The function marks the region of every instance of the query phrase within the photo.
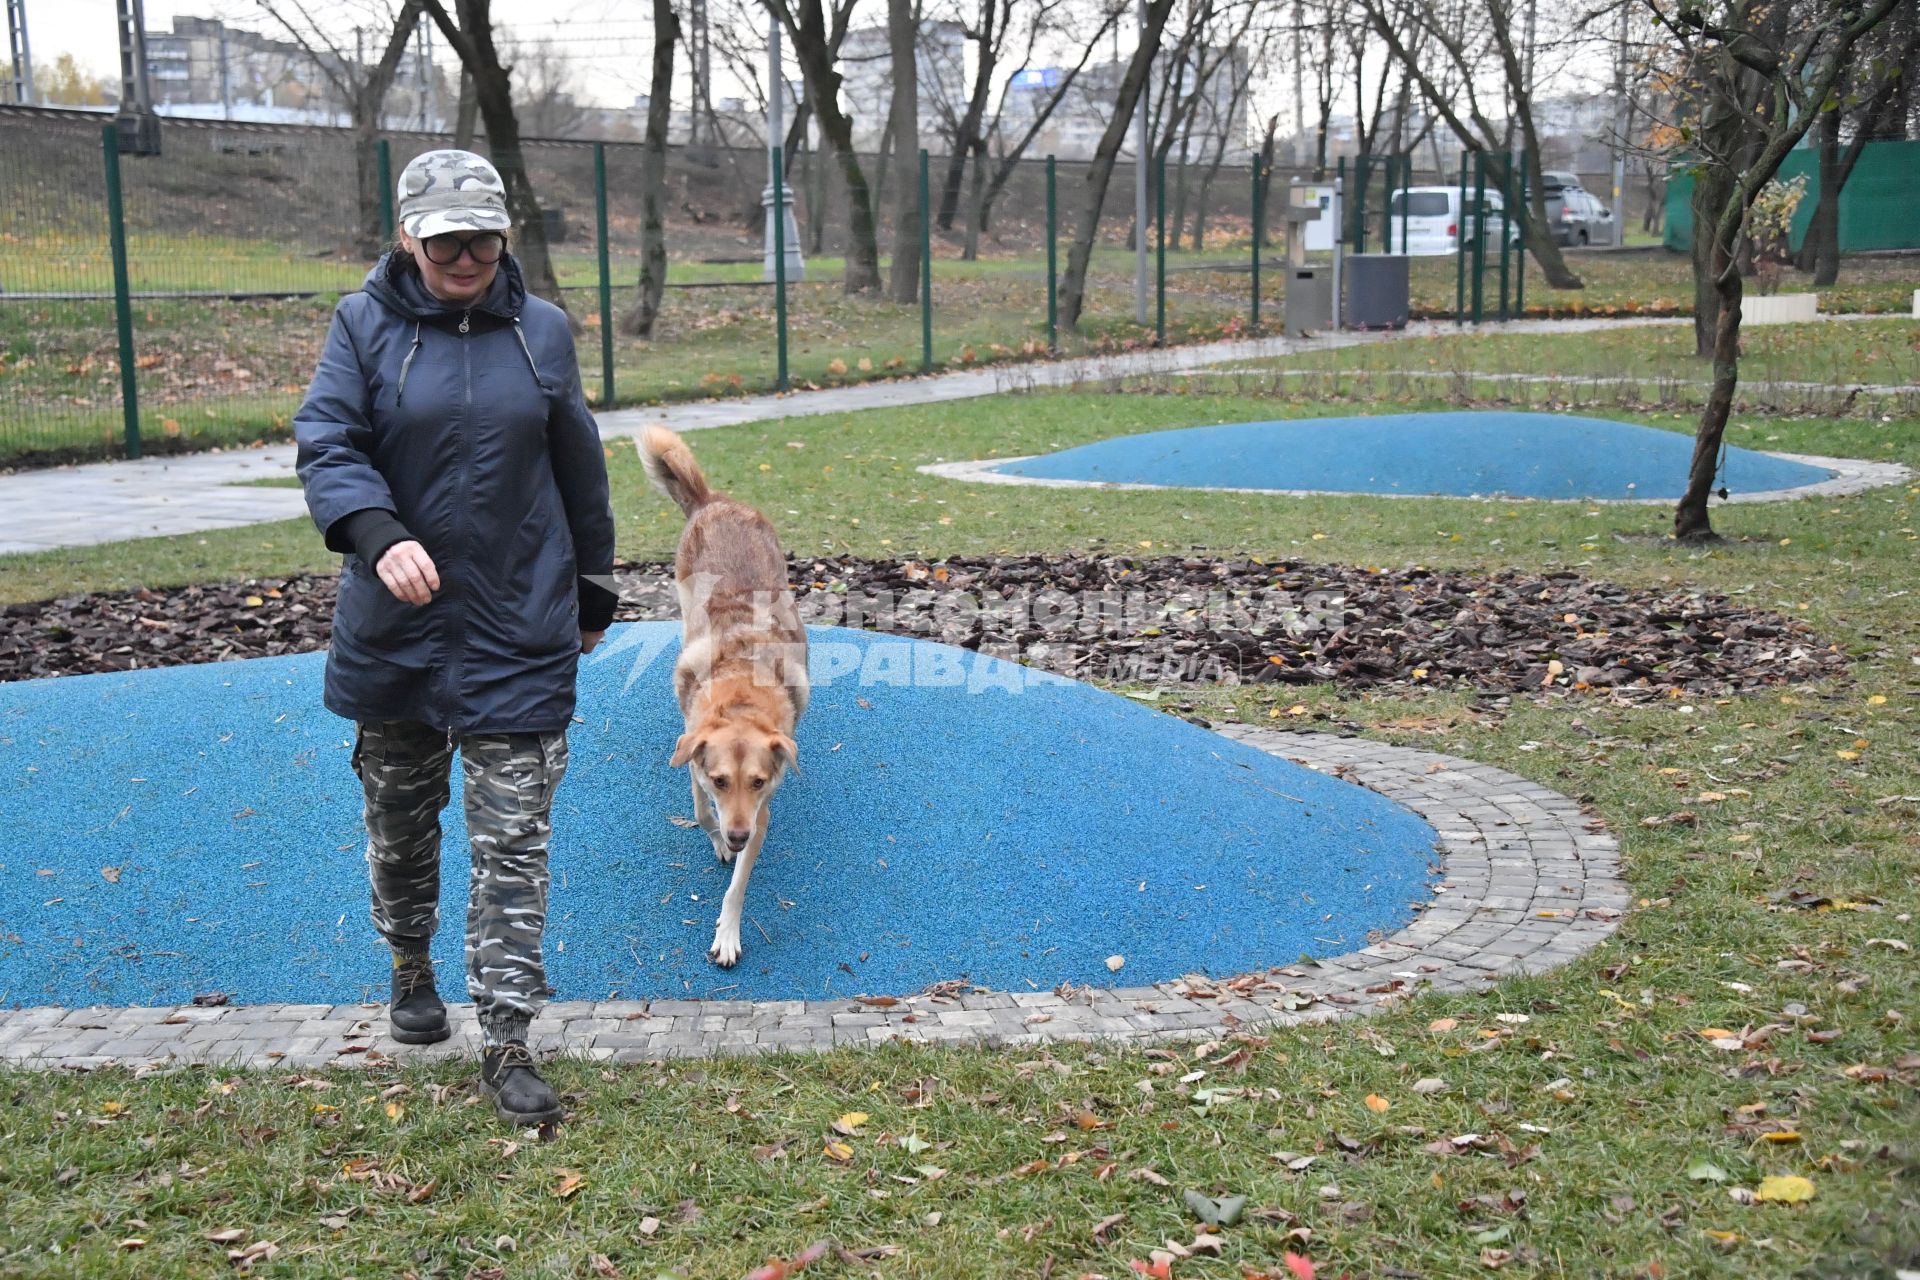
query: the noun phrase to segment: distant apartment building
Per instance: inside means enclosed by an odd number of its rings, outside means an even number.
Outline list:
[[[334,85],[334,78],[357,58],[365,64],[377,60],[380,50],[360,47],[338,59],[330,52],[311,53],[296,42],[275,39],[210,18],[175,16],[171,31],[146,32],[149,86],[156,110],[168,114],[344,124],[349,120],[348,105]],[[432,67],[421,60],[418,42],[409,42],[386,100],[384,116],[387,127],[401,129],[419,126],[423,118],[430,129],[443,123],[436,99],[444,97],[444,86],[434,84]]]
[[[964,28],[956,22],[926,22],[921,25],[916,47],[917,107],[920,138],[917,145],[939,152],[946,148],[947,124],[964,113],[968,88],[965,73],[966,37]],[[877,150],[889,120],[893,88],[892,55],[887,29],[882,25],[849,30],[840,48],[839,63],[842,103],[852,118],[855,150]]]
[[[1164,59],[1156,64],[1151,81],[1150,119],[1158,123],[1169,97],[1183,101],[1191,96],[1201,59],[1212,70],[1195,103],[1187,153],[1190,161],[1210,160],[1216,146],[1224,137],[1226,160],[1243,163],[1250,153],[1247,94],[1235,92],[1248,76],[1247,53],[1237,45],[1208,48],[1177,64]],[[1127,63],[1120,61],[1093,64],[1082,70],[1036,136],[1028,153],[1083,161],[1092,158],[1112,116]],[[1002,112],[1002,132],[1013,141],[1024,135],[1070,73],[1058,68],[1029,68],[1014,74]],[[1135,133],[1129,128],[1120,151],[1121,158],[1133,157]]]

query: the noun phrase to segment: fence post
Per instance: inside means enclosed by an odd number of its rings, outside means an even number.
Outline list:
[[[769,148],[772,161],[772,188],[774,196],[775,306],[777,356],[776,389],[783,393],[790,389],[788,370],[785,243],[784,231],[786,194],[785,177],[783,170],[784,150],[779,144]]]
[[[1350,211],[1344,202],[1337,212],[1337,225],[1334,230],[1334,240],[1353,245],[1354,238],[1352,234]],[[1351,188],[1345,183],[1346,173],[1346,156],[1339,156],[1336,162],[1336,182],[1345,194],[1351,194]]]
[[[1164,347],[1166,339],[1166,222],[1165,199],[1165,154],[1157,158],[1154,173],[1155,197],[1156,257],[1156,345]]]
[[[1047,329],[1049,354],[1058,354],[1057,265],[1057,214],[1055,157],[1049,154],[1046,159],[1047,288]]]
[[[1518,222],[1519,233],[1516,248],[1515,318],[1524,318],[1524,290],[1526,273],[1527,223],[1524,215]],[[1523,149],[1520,154],[1520,199],[1530,204],[1530,151]]]
[[[922,372],[931,373],[934,367],[932,337],[933,316],[931,294],[931,272],[929,198],[929,151],[923,147],[919,152],[918,192],[920,247],[920,275],[922,350]]]
[[[1456,301],[1455,320],[1456,326],[1464,325],[1465,317],[1465,258],[1467,242],[1467,177],[1468,151],[1463,149],[1459,171],[1456,233]]]
[[[1408,253],[1408,224],[1414,168],[1414,158],[1410,152],[1403,159],[1403,165],[1401,173],[1402,183],[1401,253]]]
[[[126,451],[129,459],[141,458],[137,380],[121,182],[118,126],[110,123],[104,126],[102,136],[111,252]]]
[[[1396,174],[1396,157],[1389,155],[1382,160],[1383,178],[1383,229],[1382,252],[1388,254],[1393,253],[1393,232],[1391,206]]]
[[[1476,150],[1474,154],[1474,219],[1472,301],[1473,322],[1476,326],[1482,321],[1483,309],[1484,241],[1486,226],[1484,202],[1486,190],[1485,155]]]
[[[1262,162],[1257,158],[1251,168],[1252,194],[1252,243],[1250,267],[1251,277],[1250,306],[1250,331],[1258,333],[1260,326],[1261,288],[1260,270],[1264,223],[1262,176]]]
[[[391,169],[391,158],[389,142],[386,138],[379,138],[376,145],[378,178],[380,189],[380,209],[382,240],[384,244],[391,244],[395,238],[395,192]]]
[[[1513,192],[1513,167],[1514,153],[1509,150],[1502,153],[1502,167],[1500,177],[1500,188],[1503,200],[1500,221],[1500,251],[1499,319],[1504,322],[1509,319],[1508,304],[1510,284],[1510,271],[1509,267]]]
[[[606,157],[604,143],[595,142],[594,146],[598,276],[601,337],[602,383],[601,408],[612,408],[615,391],[612,297],[610,258]]]

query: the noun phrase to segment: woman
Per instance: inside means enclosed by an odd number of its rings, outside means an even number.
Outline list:
[[[560,1100],[537,1072],[527,1048],[528,1025],[548,993],[542,960],[551,800],[565,770],[578,657],[595,646],[613,617],[614,595],[588,578],[609,582],[615,538],[603,449],[583,395],[565,313],[528,293],[505,240],[510,221],[498,172],[474,153],[442,149],[415,158],[398,180],[400,241],[337,308],[311,389],[295,419],[299,478],[327,546],[345,556],[325,674],[324,705],[358,725],[350,762],[364,785],[373,924],[392,948],[391,1034],[404,1043],[433,1043],[451,1034],[427,954],[438,921],[440,828],[454,749],[461,754],[472,865],[467,906],[467,984],[483,1033],[482,1082],[502,1116],[520,1125],[558,1120]]]

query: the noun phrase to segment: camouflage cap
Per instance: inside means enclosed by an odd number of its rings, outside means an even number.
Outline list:
[[[425,152],[407,164],[397,183],[399,225],[410,235],[419,238],[460,230],[506,230],[512,222],[505,203],[503,182],[494,166],[481,156],[465,150],[447,149]]]

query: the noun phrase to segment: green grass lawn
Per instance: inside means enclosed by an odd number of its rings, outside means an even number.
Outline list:
[[[1250,495],[1028,490],[936,480],[913,470],[927,460],[1036,452],[1126,432],[1305,411],[1298,401],[1090,391],[761,424],[697,433],[691,443],[715,484],[766,509],[791,549],[924,558],[952,552],[1101,550],[1576,572],[1642,586],[1693,585],[1803,618],[1852,657],[1852,678],[1738,698],[1618,707],[1597,696],[1483,701],[1444,690],[1183,689],[1179,698],[1215,718],[1343,731],[1481,758],[1579,798],[1622,839],[1636,903],[1613,940],[1564,969],[1473,996],[1420,996],[1375,1017],[1161,1054],[1098,1045],[997,1052],[906,1048],[625,1068],[568,1060],[552,1069],[575,1114],[554,1143],[514,1142],[472,1098],[472,1065],[311,1073],[317,1090],[275,1073],[0,1075],[12,1155],[0,1165],[0,1275],[232,1275],[219,1231],[276,1244],[270,1275],[734,1276],[821,1239],[898,1255],[815,1266],[820,1275],[1119,1277],[1165,1239],[1194,1239],[1181,1191],[1247,1195],[1249,1217],[1222,1233],[1220,1256],[1174,1264],[1179,1278],[1279,1274],[1288,1249],[1315,1259],[1319,1276],[1566,1276],[1887,1277],[1920,1263],[1915,944],[1920,817],[1913,779],[1920,666],[1915,488],[1716,511],[1727,544],[1692,550],[1663,541],[1664,509],[1458,500],[1282,499]],[[0,560],[0,602],[93,588],[278,574],[332,563],[307,524],[291,523]],[[1920,463],[1920,419],[1737,418],[1737,444]],[[621,441],[611,451],[622,554],[665,558],[680,527]],[[1809,1178],[1816,1196],[1802,1205],[1740,1204],[1729,1193],[1773,1174]],[[834,1119],[867,1112],[847,1164],[823,1154]],[[1493,1145],[1485,1154],[1436,1155],[1431,1144],[1473,1132]],[[1713,1047],[1727,1032],[1756,1035],[1751,1050]],[[1687,807],[1699,825],[1643,826]],[[1678,431],[1691,423],[1672,413],[1635,419]]]
[[[1449,332],[1391,343],[1313,351],[1249,363],[1246,367],[1399,371],[1461,371],[1650,381],[1710,381],[1711,363],[1695,355],[1692,324],[1625,327],[1575,335]],[[1920,322],[1907,317],[1872,320],[1744,327],[1742,331],[1741,379],[1906,385],[1920,384]]]

